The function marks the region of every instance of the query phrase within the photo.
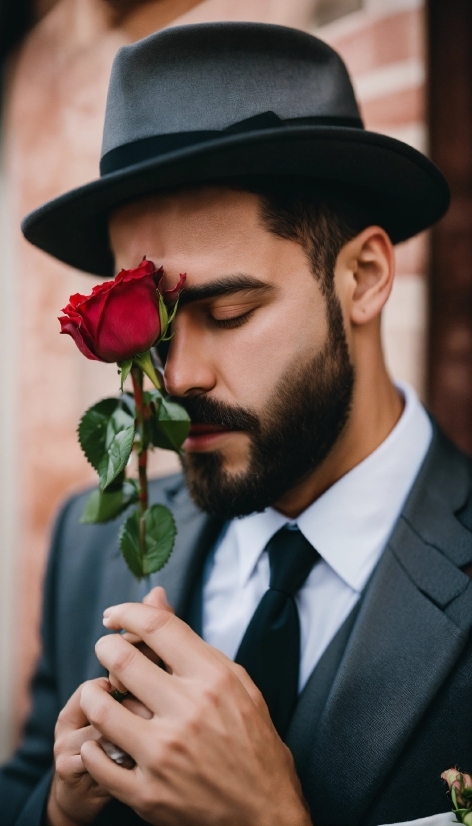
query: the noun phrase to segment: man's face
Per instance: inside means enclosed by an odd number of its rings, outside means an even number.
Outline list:
[[[204,510],[228,518],[265,509],[315,470],[326,457],[347,421],[353,391],[353,371],[349,358],[339,302],[334,294],[324,298],[300,244],[276,237],[262,225],[257,195],[214,187],[157,197],[118,209],[110,221],[110,237],[118,269],[136,266],[144,255],[165,269],[167,286],[172,286],[183,271],[187,274],[165,367],[166,390],[186,407],[192,418],[192,429],[184,447],[183,467],[193,498]]]

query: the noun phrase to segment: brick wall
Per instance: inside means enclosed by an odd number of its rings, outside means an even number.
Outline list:
[[[317,29],[316,33],[341,53],[351,73],[366,127],[405,141],[421,151],[427,152],[427,139],[425,125],[425,26],[423,3],[419,0],[364,0],[363,9]],[[422,396],[425,390],[425,371],[427,235],[423,234],[396,248],[397,276],[392,294],[384,312],[383,331],[388,364],[393,376],[410,381]]]

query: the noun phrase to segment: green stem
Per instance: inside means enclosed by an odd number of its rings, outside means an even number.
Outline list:
[[[148,454],[146,437],[145,432],[145,424],[147,413],[143,395],[143,372],[140,367],[133,365],[131,373],[136,410],[137,426],[139,435],[138,462],[139,504],[141,517],[140,520],[140,541],[142,560],[143,562],[146,551],[144,515],[148,507],[148,491],[147,462]]]

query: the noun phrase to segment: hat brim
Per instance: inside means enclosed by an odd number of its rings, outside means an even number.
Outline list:
[[[368,205],[372,221],[384,227],[394,243],[406,240],[431,225],[447,211],[450,197],[447,181],[436,166],[418,151],[396,139],[360,129],[330,126],[288,126],[254,132],[226,136],[178,150],[125,168],[68,192],[46,203],[26,216],[22,223],[23,234],[31,243],[60,260],[78,269],[102,276],[112,276],[114,266],[108,238],[108,215],[119,205],[152,193],[182,186],[215,183],[219,180],[247,176],[296,177],[315,184],[322,182],[325,192],[330,184],[348,186],[361,193],[364,207]]]

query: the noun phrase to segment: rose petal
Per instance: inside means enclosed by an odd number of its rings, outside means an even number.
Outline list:
[[[139,353],[146,352],[154,343],[160,334],[160,323],[156,290],[152,273],[132,283],[123,281],[107,296],[106,308],[102,313],[95,344],[95,349],[101,360],[114,361],[128,359]]]
[[[146,352],[160,336],[160,324],[157,287],[163,273],[162,266],[157,272],[153,262],[144,258],[137,268],[129,270],[121,270],[115,279],[103,282],[95,286],[88,297],[78,293],[71,296],[68,304],[63,310],[64,315],[60,318],[61,332],[71,335],[79,349],[87,358],[109,362],[118,362],[130,358],[139,353]]]
[[[74,321],[67,317],[58,317],[61,325],[61,334],[67,334],[71,336],[82,354],[91,360],[100,360],[87,345],[79,327]]]
[[[175,287],[163,291],[162,295],[167,306],[172,307],[173,304],[175,304],[181,292],[186,279],[186,273],[180,275],[179,280]]]

